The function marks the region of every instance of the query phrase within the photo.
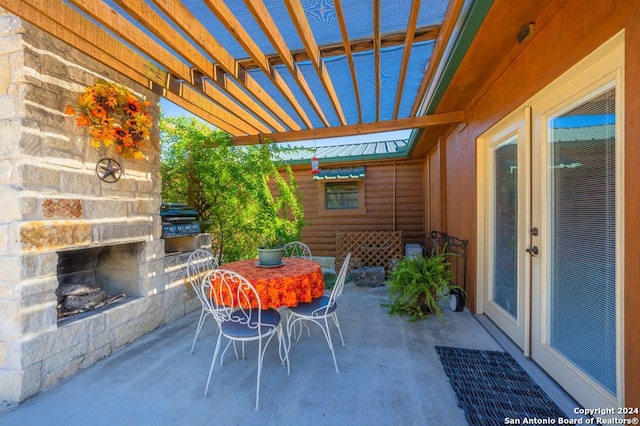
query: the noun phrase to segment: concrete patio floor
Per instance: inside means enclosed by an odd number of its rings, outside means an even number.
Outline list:
[[[247,360],[238,360],[229,352],[222,367],[217,363],[214,370],[208,398],[202,398],[215,343],[213,322],[206,323],[193,354],[189,353],[199,312],[194,312],[141,338],[58,385],[26,401],[13,410],[0,414],[0,425],[188,425],[250,425],[254,424],[303,425],[466,425],[464,411],[458,407],[456,397],[434,349],[436,345],[492,350],[503,349],[470,313],[445,310],[446,324],[434,318],[411,323],[404,317],[389,317],[383,303],[388,301],[386,287],[370,288],[351,287],[340,298],[338,313],[346,345],[342,348],[336,331],[336,355],[340,373],[335,372],[330,352],[319,329],[311,327],[311,339],[304,335],[299,343],[293,343],[290,354],[291,374],[279,363],[277,341],[272,341],[265,356],[261,385],[260,411],[254,411],[256,376],[256,346],[247,345]]]

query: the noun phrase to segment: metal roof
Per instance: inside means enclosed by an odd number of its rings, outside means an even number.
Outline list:
[[[441,64],[451,64],[450,53],[458,59],[465,49],[447,49],[449,45],[462,46],[447,35],[435,53],[436,41],[442,28],[473,28],[466,23],[482,21],[492,1],[473,0],[430,0],[65,0],[55,1],[27,0],[0,0],[0,6],[57,37],[129,78],[155,91],[171,101],[231,134],[237,144],[258,143],[265,137],[278,141],[304,140],[414,128],[462,122],[463,111],[451,111],[426,117],[420,112],[432,78]],[[432,57],[437,58],[438,63],[430,64]]]
[[[281,153],[280,158],[290,164],[307,164],[314,155],[319,159],[321,164],[325,164],[329,162],[359,161],[377,159],[400,157],[405,157],[407,154],[408,139],[400,140],[378,141],[370,142],[322,146],[315,148],[309,147],[294,151]]]

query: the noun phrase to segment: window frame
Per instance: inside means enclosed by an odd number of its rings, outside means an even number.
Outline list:
[[[319,180],[320,187],[319,216],[361,216],[366,215],[365,196],[365,186],[364,179],[358,178],[348,178],[344,179]],[[358,208],[330,209],[326,209],[326,188],[327,184],[338,183],[347,183],[349,182],[353,182],[357,183],[358,199]]]

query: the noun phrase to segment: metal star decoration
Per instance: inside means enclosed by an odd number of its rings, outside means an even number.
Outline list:
[[[109,183],[113,183],[119,180],[122,174],[122,169],[120,165],[116,160],[109,158],[102,158],[97,162],[95,170],[97,176],[103,181]]]

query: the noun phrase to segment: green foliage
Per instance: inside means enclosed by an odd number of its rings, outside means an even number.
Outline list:
[[[278,238],[284,242],[298,240],[303,224],[303,211],[296,182],[289,167],[278,160],[278,154],[288,149],[270,143],[255,146],[239,147],[231,145],[230,136],[223,131],[213,130],[198,120],[186,117],[162,117],[160,121],[162,148],[162,197],[164,201],[187,203],[197,210],[203,229],[213,234],[213,249],[226,262],[255,256],[258,244],[268,238]]]
[[[405,257],[394,267],[389,276],[388,285],[390,303],[385,305],[389,311],[389,315],[410,315],[409,321],[414,321],[425,318],[430,314],[434,314],[443,321],[444,317],[438,300],[449,293],[450,288],[459,288],[455,286],[450,286],[451,273],[447,259],[447,254],[444,249],[439,255],[428,257],[420,255],[411,258]]]

